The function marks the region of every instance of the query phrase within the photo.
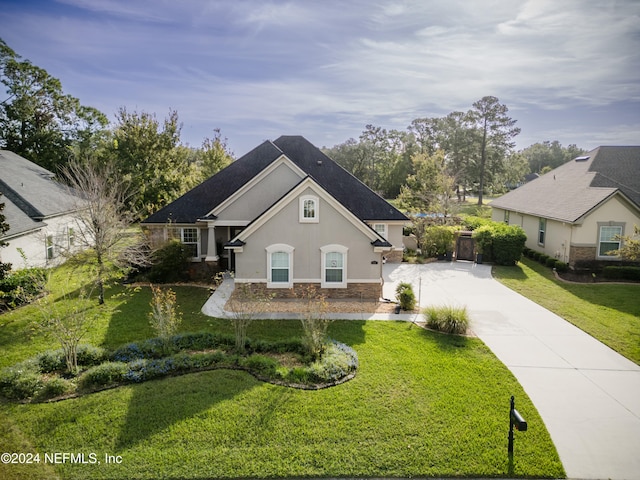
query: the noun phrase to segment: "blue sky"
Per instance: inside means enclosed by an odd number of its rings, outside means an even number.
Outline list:
[[[467,111],[476,100],[490,94],[505,103],[523,131],[517,138],[518,149],[543,140],[559,140],[564,146],[573,143],[588,149],[601,145],[640,144],[640,3],[636,0],[451,0],[382,1],[136,0],[0,0],[0,35],[16,52],[61,80],[65,92],[104,112],[113,121],[117,108],[155,113],[161,121],[174,108],[183,124],[182,141],[197,146],[218,127],[238,157],[266,139],[274,139],[283,134],[301,134],[318,146],[332,146],[359,135],[367,124],[403,130],[417,117],[443,116],[454,110]]]

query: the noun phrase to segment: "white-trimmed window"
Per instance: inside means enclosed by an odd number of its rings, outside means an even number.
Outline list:
[[[348,248],[341,245],[326,245],[320,249],[322,257],[321,262],[322,273],[321,284],[322,288],[347,288],[347,256]]]
[[[546,229],[546,219],[540,217],[539,221],[538,242],[539,245],[544,245],[545,241]]]
[[[387,224],[379,223],[377,223],[373,225],[374,230],[383,238],[386,240],[387,238]]]
[[[168,235],[169,239],[175,239],[180,241],[185,247],[189,253],[190,257],[195,258],[199,258],[200,254],[200,229],[193,227],[182,227],[178,228],[169,228]]]
[[[55,258],[56,254],[55,244],[53,235],[47,235],[46,238],[45,242],[46,254],[46,258],[47,260],[51,260]]]
[[[318,197],[311,195],[305,195],[300,197],[299,204],[299,221],[302,223],[318,223],[319,219],[319,201]]]
[[[621,243],[621,237],[623,233],[623,227],[620,225],[601,225],[599,229],[598,256],[604,258],[618,258],[614,255],[608,255],[608,252],[620,249]]]
[[[73,227],[68,227],[67,232],[67,237],[69,249],[75,245],[76,240],[76,236],[75,231]]]
[[[293,255],[294,247],[284,244],[275,244],[267,247],[267,266],[268,270],[267,285],[268,288],[293,288]]]

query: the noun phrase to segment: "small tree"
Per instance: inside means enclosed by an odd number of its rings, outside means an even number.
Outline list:
[[[620,249],[608,252],[608,254],[613,255],[619,255],[626,259],[633,260],[633,261],[640,260],[640,228],[638,225],[634,225],[634,232],[633,236],[621,236],[616,238],[623,241],[623,244]]]
[[[77,359],[77,348],[81,340],[89,330],[95,317],[88,315],[91,310],[90,295],[83,290],[79,296],[73,298],[68,294],[64,293],[62,299],[54,299],[50,296],[44,297],[37,302],[41,313],[41,319],[35,326],[58,341],[64,353],[67,371],[72,374],[76,374],[78,370]]]
[[[150,323],[157,335],[163,340],[166,351],[168,348],[168,339],[177,332],[182,320],[182,314],[177,310],[176,293],[171,289],[164,289],[151,285],[152,299],[150,303],[151,311],[149,314]]]
[[[234,329],[235,339],[235,347],[238,353],[244,353],[246,348],[247,336],[247,331],[249,326],[256,316],[265,311],[267,306],[273,295],[260,292],[253,289],[251,283],[236,283],[234,291],[229,300],[228,305],[232,313],[232,321]]]
[[[295,293],[296,297],[304,301],[304,306],[303,316],[301,320],[305,345],[311,357],[315,360],[321,357],[325,350],[326,346],[328,328],[332,320],[328,319],[326,315],[328,304],[324,295],[319,292],[314,285],[300,287]]]

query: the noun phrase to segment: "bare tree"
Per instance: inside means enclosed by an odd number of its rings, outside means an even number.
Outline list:
[[[104,287],[105,279],[111,265],[123,266],[123,253],[128,246],[126,240],[130,235],[129,229],[135,216],[134,212],[125,208],[126,202],[130,195],[128,184],[122,180],[113,167],[108,164],[98,165],[94,163],[73,160],[62,170],[69,186],[74,192],[78,199],[75,217],[77,229],[73,236],[83,247],[87,248],[95,263],[96,269],[96,284],[99,304],[104,304]]]
[[[326,347],[328,327],[333,320],[326,316],[328,304],[325,296],[313,285],[299,287],[295,293],[296,297],[302,300],[304,307],[303,315],[301,321],[303,332],[303,338],[306,348],[313,359],[316,360],[320,358],[324,352]]]

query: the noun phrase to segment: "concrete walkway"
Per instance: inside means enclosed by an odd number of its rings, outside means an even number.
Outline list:
[[[421,306],[444,305],[466,306],[471,316],[471,328],[479,337],[514,374],[537,408],[555,444],[569,479],[640,480],[640,367],[554,314],[507,288],[492,278],[490,266],[463,262],[438,262],[424,265],[384,264],[385,283],[382,295],[393,300],[395,284],[401,281],[411,281]],[[203,313],[214,316],[227,316],[222,308],[233,288],[232,280],[224,283],[203,307]],[[335,315],[343,319],[400,320],[413,321],[415,315]],[[516,443],[526,441],[526,433],[519,434]],[[284,318],[281,314],[267,317]]]

